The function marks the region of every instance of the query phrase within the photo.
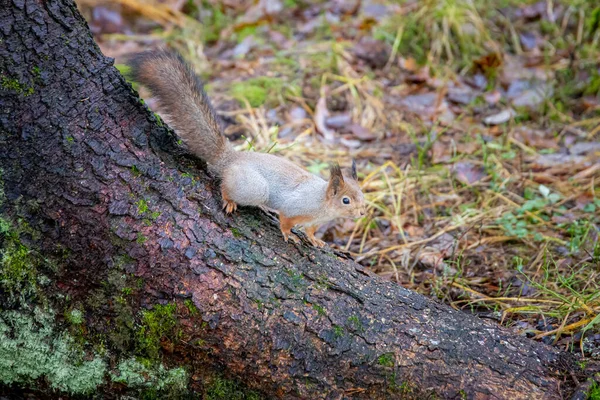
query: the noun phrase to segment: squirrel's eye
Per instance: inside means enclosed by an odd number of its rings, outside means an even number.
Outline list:
[[[344,202],[342,203],[346,205],[350,204],[350,199],[347,197],[343,197],[342,202]]]

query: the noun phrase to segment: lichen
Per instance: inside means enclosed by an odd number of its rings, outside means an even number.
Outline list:
[[[13,310],[0,312],[0,382],[7,385],[15,384],[31,384],[39,378],[45,377],[53,388],[73,394],[84,394],[91,393],[103,382],[107,363],[95,354],[93,359],[88,361],[86,355],[74,346],[72,337],[67,332],[59,332],[55,330],[51,310],[45,312],[37,306],[32,314]]]
[[[173,397],[178,394],[180,395],[187,391],[188,374],[184,369],[180,367],[169,369],[165,368],[163,364],[154,364],[145,360],[138,360],[134,358],[130,358],[119,362],[115,372],[110,372],[110,377],[113,382],[124,383],[129,389],[147,389],[151,388],[162,394],[161,399],[166,393]]]
[[[125,353],[130,350],[130,347],[134,340],[135,334],[135,322],[133,309],[123,296],[113,296],[112,300],[113,310],[115,315],[112,321],[112,328],[108,334],[108,338],[114,349],[121,353]]]
[[[73,309],[68,313],[66,315],[67,320],[72,324],[75,325],[80,325],[84,322],[83,315],[82,311],[81,311],[77,309]]]
[[[3,175],[3,171],[0,167],[0,205],[2,205],[4,203],[5,199],[4,186]]]

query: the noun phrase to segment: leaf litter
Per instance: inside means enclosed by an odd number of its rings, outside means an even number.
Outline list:
[[[406,287],[437,298],[451,306],[494,320],[522,334],[600,360],[600,51],[600,6],[594,1],[441,0],[415,1],[369,0],[308,2],[299,0],[219,1],[82,0],[78,3],[104,53],[121,64],[125,55],[151,47],[167,46],[180,52],[204,79],[228,135],[240,149],[275,152],[326,178],[328,162],[357,160],[361,182],[369,205],[367,216],[357,221],[336,221],[321,228],[317,234],[334,247],[351,252],[358,262]]]

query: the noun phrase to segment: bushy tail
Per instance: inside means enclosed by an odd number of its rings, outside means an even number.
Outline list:
[[[131,57],[128,62],[132,79],[148,87],[159,100],[161,110],[167,114],[167,120],[180,138],[193,153],[213,166],[221,164],[226,154],[234,150],[228,140],[222,133],[213,108],[200,80],[180,55],[162,50],[154,50],[137,54]]]

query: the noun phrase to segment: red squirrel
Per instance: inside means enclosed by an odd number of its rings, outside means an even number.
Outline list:
[[[303,226],[310,241],[316,247],[323,247],[326,243],[316,238],[314,234],[319,225],[339,217],[354,218],[365,214],[365,201],[357,179],[356,165],[353,160],[351,171],[343,173],[338,164],[332,166],[328,182],[283,158],[270,154],[255,152],[237,152],[223,134],[212,106],[200,80],[179,54],[161,50],[155,50],[136,54],[128,60],[132,79],[149,88],[168,117],[169,124],[192,153],[207,162],[210,171],[221,179],[221,190],[224,211],[229,214],[236,210],[237,206],[256,206],[278,211],[281,231],[287,243],[291,230],[296,225]]]

